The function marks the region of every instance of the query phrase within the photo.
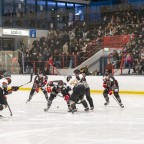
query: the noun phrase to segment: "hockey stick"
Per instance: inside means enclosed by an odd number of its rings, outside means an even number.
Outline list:
[[[113,97],[118,104],[121,108],[123,108],[125,107],[121,105],[113,94],[112,95]]]
[[[12,116],[13,115],[10,107],[7,101],[7,105],[10,112],[10,116]]]
[[[30,77],[30,81],[24,84],[19,86],[20,87],[21,87],[28,84],[32,82],[33,77],[33,73],[31,73]]]
[[[9,105],[7,103],[8,107],[8,108],[10,112],[10,116],[12,116],[13,115]]]

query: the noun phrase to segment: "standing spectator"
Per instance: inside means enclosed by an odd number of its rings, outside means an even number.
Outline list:
[[[24,43],[22,39],[20,42],[20,48],[23,53],[24,50]]]
[[[113,65],[112,64],[109,59],[107,62],[107,64],[105,68],[105,72],[109,74],[110,76],[112,73]]]
[[[75,56],[75,54],[74,51],[70,57],[69,69],[70,68],[74,68]]]
[[[113,62],[112,62],[116,69],[117,67],[118,69],[119,63],[119,55],[117,51],[115,50],[114,50],[112,55],[113,55],[112,59],[113,57]]]
[[[68,52],[68,43],[66,42],[63,46],[63,54],[66,54],[67,56]]]
[[[90,75],[90,73],[88,69],[88,65],[84,66],[86,67],[81,67],[80,69],[80,73],[85,73],[86,75]]]
[[[128,69],[128,74],[130,74],[130,70],[132,67],[133,60],[131,52],[130,54],[129,52],[126,56],[124,63],[124,67],[127,68],[128,67],[129,71]]]
[[[53,66],[54,65],[53,56],[50,56],[50,57],[48,61],[50,66]]]

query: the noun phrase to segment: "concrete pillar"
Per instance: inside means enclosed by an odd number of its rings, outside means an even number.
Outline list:
[[[2,2],[3,0],[0,0],[0,28],[2,25],[2,5],[3,7]]]

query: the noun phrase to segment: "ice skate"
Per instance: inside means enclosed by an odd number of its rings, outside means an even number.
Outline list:
[[[77,109],[72,109],[71,112],[73,113],[77,112]]]
[[[46,113],[49,109],[50,108],[45,108],[44,110]]]
[[[71,108],[70,110],[69,108],[67,112],[72,112]]]
[[[90,110],[94,110],[94,107],[91,107]]]
[[[67,112],[72,112],[71,108],[69,107]]]
[[[31,101],[31,99],[29,99],[25,102],[27,103]]]
[[[106,106],[109,105],[109,101],[107,101],[103,104]]]
[[[121,102],[120,105],[123,109],[124,107],[124,106]]]
[[[89,111],[89,108],[88,107],[83,110],[85,111]]]

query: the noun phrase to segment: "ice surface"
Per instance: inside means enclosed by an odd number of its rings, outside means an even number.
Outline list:
[[[28,98],[29,92],[17,91],[19,92],[13,92],[13,94],[8,96],[8,102],[10,106],[13,113],[13,117],[7,118],[10,116],[8,108],[0,113],[2,115],[6,117],[4,118],[0,118],[0,144],[65,144],[127,144],[144,144],[144,95],[121,95],[122,100],[125,107],[123,110],[111,96],[110,100],[110,104],[106,107],[103,105],[105,101],[101,94],[93,94],[92,97],[94,101],[95,106],[95,110],[88,112],[84,112],[82,105],[80,104],[77,105],[78,109],[78,113],[72,114],[67,112],[67,106],[65,101],[61,97],[57,97],[54,101],[49,111],[45,113],[43,110],[46,106],[46,101],[43,94],[41,92],[35,95],[30,103],[25,104]]]

